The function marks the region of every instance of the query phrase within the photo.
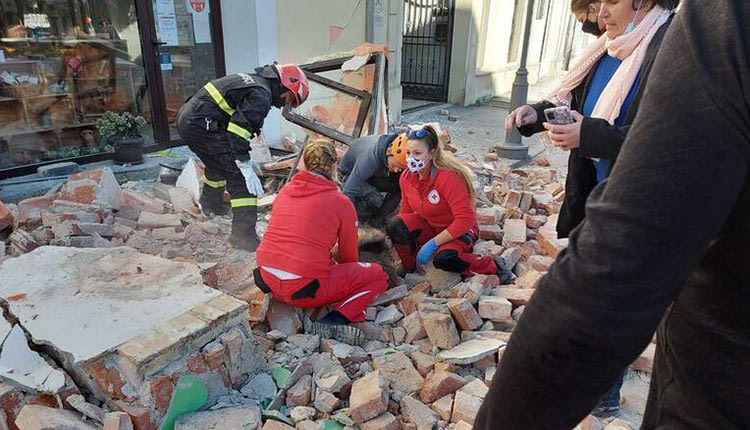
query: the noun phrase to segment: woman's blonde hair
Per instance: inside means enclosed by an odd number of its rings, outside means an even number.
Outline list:
[[[303,155],[303,159],[305,166],[308,171],[313,172],[325,177],[331,181],[335,181],[336,173],[334,166],[337,161],[337,154],[335,146],[332,141],[325,139],[317,139],[306,145]]]
[[[426,133],[425,137],[422,139],[411,138],[414,140],[423,140],[430,151],[434,150],[432,164],[439,169],[450,170],[459,174],[466,186],[471,196],[472,204],[475,200],[475,191],[472,183],[473,176],[469,169],[459,162],[448,152],[444,149],[444,145],[437,131],[434,127],[428,125],[423,127]]]

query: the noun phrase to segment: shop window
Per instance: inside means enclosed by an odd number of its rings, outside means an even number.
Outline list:
[[[94,122],[107,111],[128,112],[144,116],[150,124],[143,131],[149,141],[153,141],[150,100],[142,58],[139,32],[134,0],[1,0],[0,8],[0,170],[27,165],[85,156],[100,156],[110,148],[98,135]]]

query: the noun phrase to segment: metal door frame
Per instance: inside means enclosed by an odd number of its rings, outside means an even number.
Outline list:
[[[437,46],[445,48],[445,58],[441,58],[445,71],[442,81],[438,84],[429,83],[423,81],[430,81],[424,76],[430,72],[425,73],[429,68],[423,68],[410,76],[405,75],[408,68],[404,67],[406,56],[402,58],[402,83],[404,98],[443,102],[447,101],[449,87],[453,37],[455,22],[456,0],[404,0],[404,29],[402,29],[402,53],[406,52],[405,46],[411,46],[418,50],[417,60],[430,59],[430,49]],[[445,43],[424,43],[425,40],[436,39],[432,34],[425,35],[425,29],[429,30],[437,21],[437,16],[428,17],[427,21],[429,24],[422,27],[419,34],[406,35],[406,25],[410,19],[416,17],[418,8],[429,8],[430,12],[435,11],[440,3],[445,4],[448,9],[448,23],[447,38]],[[434,95],[425,90],[431,87],[436,89]],[[432,73],[439,68],[431,67]],[[417,42],[406,42],[410,38]],[[431,54],[435,55],[435,48]],[[421,87],[422,91],[417,90]]]

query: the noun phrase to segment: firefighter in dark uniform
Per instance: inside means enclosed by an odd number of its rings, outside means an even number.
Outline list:
[[[255,230],[257,216],[257,197],[248,191],[245,179],[235,161],[249,161],[250,141],[261,132],[264,120],[272,106],[280,108],[287,104],[295,108],[305,101],[309,92],[309,84],[303,71],[296,64],[281,65],[273,64],[258,68],[254,74],[238,73],[213,80],[197,91],[180,109],[177,119],[177,127],[181,138],[206,166],[200,200],[201,210],[207,215],[228,215],[231,206],[233,218],[229,244],[235,248],[254,251],[260,243]],[[230,204],[224,203],[223,196],[225,186],[231,197]]]

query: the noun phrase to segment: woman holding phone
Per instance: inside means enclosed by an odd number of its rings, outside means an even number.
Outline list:
[[[525,137],[546,130],[553,145],[570,152],[565,200],[561,209],[557,226],[558,237],[565,237],[585,219],[585,202],[593,189],[608,176],[636,114],[655,58],[679,0],[602,0],[598,20],[606,25],[606,32],[587,48],[556,90],[543,102],[518,108],[508,115],[505,126],[508,134],[515,125]],[[605,395],[592,413],[601,418],[618,414],[620,407],[620,390],[624,381],[624,373]]]
[[[592,189],[607,177],[624,141],[629,128],[636,115],[641,97],[655,58],[679,0],[602,0],[598,19],[606,26],[606,32],[585,50],[557,89],[546,100],[536,104],[523,106],[510,113],[506,119],[506,133],[510,133],[514,125],[526,137],[546,130],[553,145],[570,152],[566,185],[566,197],[561,210],[557,227],[559,237],[566,237],[585,217],[585,202]],[[551,124],[545,116],[545,109],[568,106],[573,123],[567,125]]]

